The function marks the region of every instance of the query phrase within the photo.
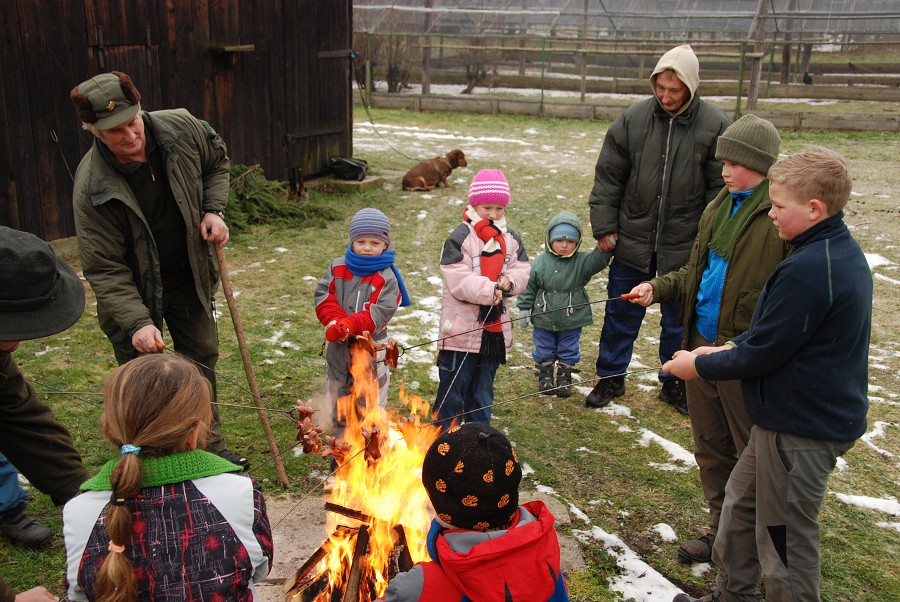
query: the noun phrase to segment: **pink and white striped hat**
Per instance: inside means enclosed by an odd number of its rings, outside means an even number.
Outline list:
[[[479,205],[492,204],[507,206],[510,199],[510,191],[508,183],[502,171],[491,169],[482,169],[475,176],[470,185],[468,194],[469,204],[474,207]]]

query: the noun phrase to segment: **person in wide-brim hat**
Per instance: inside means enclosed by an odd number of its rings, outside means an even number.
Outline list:
[[[84,287],[79,277],[65,261],[56,255],[47,243],[31,234],[0,226],[0,341],[17,341],[34,339],[58,333],[72,326],[82,315],[85,305]]]

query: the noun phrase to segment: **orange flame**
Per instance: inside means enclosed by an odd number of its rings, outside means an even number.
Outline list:
[[[373,370],[372,356],[352,345],[351,349],[353,386],[349,395],[338,400],[338,416],[346,420],[346,427],[342,438],[352,446],[343,465],[338,469],[329,501],[363,513],[374,519],[369,526],[369,553],[365,560],[367,575],[373,580],[377,595],[382,596],[388,584],[388,555],[395,549],[392,527],[403,524],[411,557],[414,563],[428,558],[425,535],[434,515],[421,480],[421,471],[425,453],[439,432],[439,428],[420,422],[428,413],[430,404],[400,388],[400,399],[412,413],[395,424],[388,421],[387,413],[379,407],[379,386]],[[331,590],[344,587],[340,582],[352,561],[355,539],[336,532],[338,524],[358,525],[352,519],[329,513],[326,528],[329,538],[326,548],[330,550],[326,560]],[[362,433],[363,429],[371,430],[380,429],[380,458],[370,463],[364,457],[367,442]],[[358,416],[356,399],[365,401],[364,416]]]

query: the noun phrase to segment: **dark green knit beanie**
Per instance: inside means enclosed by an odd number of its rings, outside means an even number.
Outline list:
[[[781,140],[777,130],[770,122],[750,114],[746,114],[729,126],[718,139],[715,156],[719,160],[727,160],[766,175],[769,169],[778,157]]]

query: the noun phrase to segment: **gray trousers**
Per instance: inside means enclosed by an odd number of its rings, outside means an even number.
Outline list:
[[[717,534],[727,481],[740,455],[749,442],[752,423],[745,410],[740,380],[712,381],[699,378],[691,381],[686,381],[686,393],[694,445],[694,454],[699,470],[702,489],[710,511],[708,532]],[[693,350],[700,346],[714,345],[691,327],[687,348]]]
[[[766,602],[819,602],[820,567],[818,515],[824,498],[828,478],[835,466],[837,458],[849,450],[856,441],[838,442],[815,440],[753,426],[749,443],[737,462],[726,487],[726,494],[712,557],[718,568],[716,594],[721,602],[742,602],[760,599],[757,587],[762,572],[766,577]]]

